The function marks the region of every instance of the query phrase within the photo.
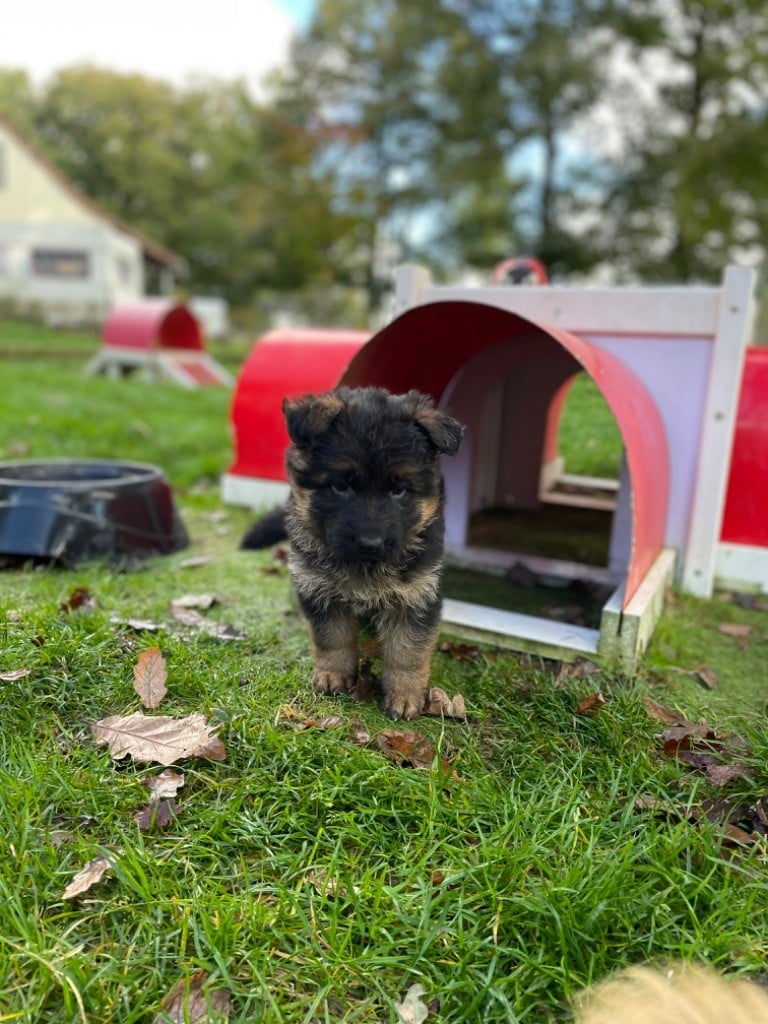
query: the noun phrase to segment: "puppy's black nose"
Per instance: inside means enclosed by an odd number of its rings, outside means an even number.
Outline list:
[[[358,537],[357,541],[359,549],[366,555],[373,555],[378,553],[382,547],[384,538],[380,535],[370,534],[363,534]]]

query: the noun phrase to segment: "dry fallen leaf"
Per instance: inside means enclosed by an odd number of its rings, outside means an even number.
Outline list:
[[[286,723],[299,725],[303,725],[307,720],[305,715],[289,705],[283,705],[279,710],[277,718],[277,723]]]
[[[185,785],[185,780],[183,775],[170,768],[166,768],[157,775],[147,777],[143,780],[144,784],[150,791],[153,800],[159,800],[175,797],[180,789]]]
[[[397,1024],[423,1024],[429,1014],[429,1007],[420,998],[427,993],[425,989],[421,984],[413,984],[408,990],[402,1003],[394,1003],[398,1020]]]
[[[710,751],[722,745],[717,733],[705,722],[695,723],[684,720],[664,730],[662,737],[664,744],[664,753],[668,756],[678,756],[681,750],[692,751],[696,743],[701,743]]]
[[[439,652],[446,654],[453,659],[462,662],[471,662],[480,657],[481,653],[480,648],[474,645],[445,641],[439,645]]]
[[[337,715],[323,716],[311,722],[312,727],[319,731],[326,731],[343,727],[347,724],[347,720],[341,716]]]
[[[352,695],[358,702],[369,702],[375,700],[379,688],[377,679],[369,660],[361,660],[358,673],[355,690]]]
[[[213,556],[209,555],[200,555],[187,558],[179,563],[179,568],[190,569],[202,567],[207,565],[214,561]]]
[[[213,760],[222,760],[227,756],[223,742],[211,731],[204,714],[196,713],[179,720],[168,716],[146,716],[139,711],[129,716],[111,716],[96,723],[92,728],[97,744],[108,744],[111,756],[117,760],[130,754],[135,760],[142,762],[155,762],[168,766],[183,758],[204,757]]]
[[[745,772],[743,767],[736,764],[711,764],[706,766],[705,773],[707,779],[715,785],[722,786],[736,779],[744,776]]]
[[[273,550],[273,558],[278,562],[287,565],[290,552],[289,548],[278,544]]]
[[[224,640],[245,640],[247,636],[230,624],[210,621],[203,615],[193,608],[186,608],[171,602],[171,612],[174,619],[184,625],[216,638]]]
[[[731,823],[726,823],[725,828],[726,839],[739,846],[749,846],[755,844],[759,837],[754,833],[747,832],[736,825]]]
[[[325,731],[345,726],[347,723],[346,719],[338,715],[330,715],[317,718],[306,716],[289,705],[285,705],[279,710],[277,721],[281,724],[289,724],[294,725],[300,730],[314,729],[320,731]]]
[[[410,730],[403,730],[387,729],[376,736],[376,744],[385,756],[399,765],[407,764],[418,769],[431,769],[435,762],[436,754],[432,743],[421,734]],[[448,760],[441,755],[437,755],[437,762],[441,771],[455,779],[459,778]]]
[[[720,623],[718,626],[718,631],[726,635],[737,638],[746,638],[752,633],[753,627],[747,624],[733,623]]]
[[[77,587],[72,590],[67,600],[59,605],[61,611],[67,612],[91,611],[97,607],[97,601],[91,594],[87,587]]]
[[[589,715],[594,714],[600,710],[606,703],[604,696],[598,691],[597,691],[583,698],[576,706],[574,713],[580,715]]]
[[[654,718],[666,724],[680,723],[681,716],[665,708],[653,700],[649,697],[645,697],[644,702],[647,712]]]
[[[0,673],[0,681],[10,682],[18,680],[27,676],[30,674],[30,670],[23,668]]]
[[[62,894],[62,899],[71,899],[87,891],[101,880],[106,872],[112,869],[112,865],[106,857],[96,857],[89,861],[85,865],[72,879]]]
[[[457,694],[451,699],[445,690],[436,687],[429,690],[423,713],[432,716],[452,718],[467,720],[467,711],[463,695]]]
[[[178,808],[174,801],[165,799],[151,801],[146,807],[134,815],[134,820],[141,830],[145,831],[165,828],[176,820]]]
[[[377,746],[389,759],[401,764],[407,763],[416,768],[428,769],[432,767],[435,757],[434,749],[430,741],[421,734],[410,730],[402,731],[387,728],[376,737]]]
[[[563,689],[570,682],[586,678],[600,671],[599,666],[587,659],[579,659],[572,663],[565,662],[561,663],[554,680],[553,685],[555,689]]]
[[[705,666],[697,666],[693,671],[697,679],[708,689],[712,690],[716,688],[719,682],[719,678],[716,671]]]
[[[208,627],[208,620],[198,610],[191,608],[187,608],[174,602],[170,602],[170,608],[173,618],[184,625],[190,626],[204,630]]]
[[[211,1024],[229,1020],[230,996],[226,990],[205,990],[209,975],[204,971],[199,971],[188,979],[183,979],[177,983],[164,999],[160,1011],[155,1018],[154,1024]]]
[[[134,680],[134,689],[139,696],[144,707],[151,709],[157,708],[167,693],[167,673],[165,659],[159,648],[155,647],[149,647],[142,652],[133,668]]]
[[[151,620],[135,618],[127,618],[123,619],[117,616],[114,616],[109,619],[113,625],[127,627],[136,632],[158,632],[165,628],[161,623]]]
[[[203,593],[205,594],[186,594],[172,600],[171,607],[204,610],[210,609],[218,600],[214,595]]]

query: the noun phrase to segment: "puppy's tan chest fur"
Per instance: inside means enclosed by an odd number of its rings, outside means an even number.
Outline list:
[[[331,606],[336,603],[345,605],[353,615],[368,616],[380,613],[396,613],[399,608],[419,609],[428,605],[436,599],[440,592],[441,574],[439,565],[432,567],[411,579],[403,580],[395,573],[382,570],[367,577],[362,577],[337,570],[327,564],[321,573],[305,565],[300,557],[293,552],[289,558],[289,569],[293,583],[298,592]]]

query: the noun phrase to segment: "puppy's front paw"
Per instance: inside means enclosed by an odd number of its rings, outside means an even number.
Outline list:
[[[383,703],[384,711],[393,719],[409,720],[421,715],[426,702],[426,689],[409,688],[406,690],[398,690],[390,691],[386,696]]]
[[[356,673],[325,670],[316,668],[313,674],[312,684],[315,691],[320,694],[336,695],[354,692],[356,687]]]

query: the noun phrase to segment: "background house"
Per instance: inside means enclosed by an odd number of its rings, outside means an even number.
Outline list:
[[[58,323],[98,323],[114,305],[136,299],[152,291],[169,292],[184,267],[183,258],[136,231],[92,202],[7,122],[0,117],[0,302],[19,312],[38,312],[46,321]]]

